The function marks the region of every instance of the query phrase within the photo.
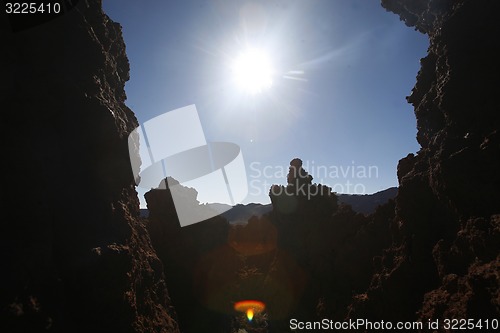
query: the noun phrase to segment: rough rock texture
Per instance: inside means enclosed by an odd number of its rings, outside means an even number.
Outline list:
[[[150,214],[147,224],[153,244],[164,265],[167,283],[171,291],[172,301],[179,315],[179,324],[182,332],[206,332],[209,326],[211,332],[236,332],[240,329],[244,329],[248,332],[268,332],[268,327],[279,325],[285,320],[299,301],[305,278],[303,271],[292,257],[277,247],[277,238],[276,229],[267,216],[250,218],[247,225],[229,225],[227,221],[220,216],[188,226],[180,227],[172,197],[168,189],[153,189],[145,194]],[[252,323],[248,323],[244,313],[237,313],[233,307],[236,302],[255,298],[267,304],[265,314],[257,316]],[[204,207],[196,200],[197,194],[195,189],[184,188],[184,205],[197,209]]]
[[[371,216],[356,213],[347,205],[337,206],[337,198],[327,186],[312,184],[305,170],[301,169],[303,183],[292,181],[287,188],[275,185],[271,188],[270,195],[274,210],[259,217],[251,217],[246,225],[230,225],[223,219],[219,217],[181,228],[177,218],[174,204],[168,189],[153,189],[145,195],[150,213],[147,224],[155,248],[163,263],[173,303],[179,315],[179,325],[184,332],[204,332],[207,326],[213,332],[237,332],[239,328],[250,332],[289,332],[289,318],[298,318],[302,320],[320,320],[325,317],[341,321],[347,314],[347,309],[354,295],[368,288],[374,269],[382,265],[383,249],[390,247],[395,208],[394,200],[381,207]],[[252,327],[243,316],[232,309],[235,302],[253,298],[266,304],[265,314],[257,316]],[[197,195],[195,189],[183,188],[184,204],[196,209],[203,207],[196,199]]]
[[[225,332],[231,321],[228,315],[232,313],[232,304],[230,297],[234,278],[238,270],[238,259],[236,255],[227,244],[229,224],[226,220],[218,216],[189,226],[181,227],[177,215],[173,200],[169,189],[160,185],[160,189],[153,189],[145,194],[148,208],[150,213],[147,222],[147,228],[151,236],[152,243],[163,265],[173,304],[179,316],[179,326],[183,332],[204,332],[209,326],[211,332]],[[191,188],[184,188],[182,196],[185,207],[190,207],[194,210],[211,209],[198,203],[196,190]],[[213,285],[214,279],[218,284]]]
[[[457,318],[496,318],[500,317],[499,288],[500,277],[499,268],[498,214],[500,210],[500,104],[496,97],[500,72],[500,25],[496,15],[500,9],[499,1],[450,1],[444,0],[416,1],[382,0],[382,6],[398,14],[405,23],[428,35],[430,42],[428,55],[422,59],[417,81],[408,100],[414,106],[417,120],[417,139],[421,146],[417,156],[410,154],[398,164],[399,192],[396,201],[397,240],[386,253],[383,264],[373,278],[368,292],[360,296],[352,303],[350,316],[386,320],[401,320]]]
[[[181,330],[186,333],[215,332],[236,332],[241,328],[250,333],[267,332],[267,318],[275,318],[284,319],[296,301],[302,283],[301,272],[294,261],[289,259],[276,245],[276,230],[266,217],[251,217],[246,225],[231,225],[223,218],[219,216],[185,227],[180,226],[173,200],[169,189],[153,189],[145,194],[150,214],[147,225],[154,246],[164,266],[167,283],[171,292],[172,302],[177,311]],[[234,310],[235,302],[256,298],[267,305],[266,316],[257,316],[252,323],[248,323],[244,313],[239,313]],[[200,205],[197,199],[197,191],[191,188],[176,188],[177,194],[184,199],[183,205],[192,209],[210,209],[210,205]],[[172,180],[166,183],[172,184]]]
[[[393,224],[395,205],[393,200],[378,208],[371,216],[355,213],[349,205],[341,205],[337,207],[335,194],[310,197],[305,196],[273,195],[271,189],[271,198],[274,208],[270,216],[271,222],[277,227],[278,247],[294,260],[304,274],[303,291],[296,296],[295,305],[287,314],[289,318],[298,318],[303,321],[320,320],[324,318],[343,320],[347,314],[347,308],[353,296],[367,289],[376,266],[381,266],[380,262],[384,249],[390,246],[392,241],[391,228]]]
[[[178,332],[174,311],[170,307],[162,266],[151,245],[148,233],[138,218],[139,205],[130,166],[127,142],[128,135],[137,125],[137,120],[125,103],[124,85],[129,78],[129,66],[119,24],[113,22],[102,11],[100,1],[80,1],[77,6],[62,16],[33,28],[14,32],[2,15],[0,35],[2,43],[0,105],[2,112],[2,139],[4,170],[1,205],[3,214],[0,233],[0,253],[3,273],[0,278],[0,332],[56,331],[75,332]]]

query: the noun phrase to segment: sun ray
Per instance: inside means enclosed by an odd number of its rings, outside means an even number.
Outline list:
[[[297,80],[297,81],[308,82],[308,80],[304,78],[300,78],[287,75],[283,75],[282,77],[286,79]]]

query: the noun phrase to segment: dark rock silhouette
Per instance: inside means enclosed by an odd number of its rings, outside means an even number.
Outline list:
[[[152,189],[145,196],[150,214],[147,223],[152,242],[164,266],[167,283],[171,292],[172,302],[178,313],[180,329],[184,332],[205,332],[208,326],[212,332],[225,332],[245,327],[243,317],[232,308],[235,302],[248,299],[257,299],[264,302],[268,309],[264,317],[257,317],[257,322],[267,321],[268,316],[273,320],[284,321],[296,305],[303,288],[305,277],[303,271],[291,257],[277,247],[277,232],[268,215],[251,217],[246,224],[230,226],[227,220],[219,216],[185,227],[180,227],[170,189]],[[211,209],[209,205],[201,205],[196,198],[196,190],[183,187],[184,192],[193,194],[185,196],[184,206],[194,209]],[[252,327],[248,332],[266,332],[264,322],[261,327]]]
[[[290,163],[289,172],[287,176],[287,186],[273,185],[270,189],[269,194],[274,210],[287,214],[293,214],[300,211],[304,214],[310,213],[315,215],[319,214],[328,215],[332,213],[337,207],[337,198],[332,192],[330,187],[320,184],[312,184],[313,177],[306,172],[302,167],[302,162],[299,158],[295,158]],[[302,209],[307,207],[307,212]]]
[[[227,243],[229,226],[227,221],[219,216],[184,227],[180,226],[172,196],[166,184],[178,184],[173,178],[170,182],[164,181],[158,189],[153,189],[145,194],[149,213],[147,227],[154,247],[164,265],[166,279],[171,293],[172,301],[178,313],[180,327],[183,332],[201,332],[208,327],[214,328],[213,332],[218,332],[218,328],[223,329],[230,324],[230,315],[232,311],[230,297],[232,289],[228,284],[235,280],[234,276],[238,273],[239,261],[235,253]],[[200,204],[197,198],[198,193],[194,188],[181,187],[176,194],[182,200],[183,208],[198,211],[211,208]],[[217,273],[213,271],[214,264],[222,268]],[[216,293],[220,297],[213,299],[208,295]],[[214,286],[210,282],[214,279],[221,284]],[[216,273],[216,277],[209,276]],[[220,262],[225,263],[223,268]]]
[[[231,328],[244,328],[239,320],[229,320],[238,317],[231,308],[234,302],[245,299],[255,299],[265,302],[267,308],[265,313],[270,332],[278,332],[287,327],[289,318],[313,319],[326,314],[339,320],[347,315],[347,309],[355,293],[366,290],[374,271],[374,256],[382,257],[384,248],[388,248],[392,243],[391,231],[394,215],[394,201],[378,207],[377,212],[371,216],[358,215],[347,205],[337,206],[337,197],[327,186],[312,184],[305,169],[301,171],[308,190],[295,192],[295,185],[289,185],[288,192],[270,192],[274,210],[259,217],[253,216],[243,225],[229,225],[225,219],[217,217],[186,227],[180,227],[171,195],[168,189],[154,189],[145,194],[150,214],[147,224],[153,244],[163,263],[168,286],[171,291],[172,301],[179,315],[179,325],[184,332],[200,332],[208,325],[215,331]],[[197,202],[195,189],[185,188],[185,205],[195,210],[209,208]],[[291,211],[287,205],[291,202],[297,203]]]
[[[303,185],[308,185],[312,184],[313,177],[306,172],[302,167],[303,161],[298,158],[294,158],[290,163],[289,172],[287,176],[287,181],[288,185],[293,186],[299,187]]]
[[[367,216],[354,212],[349,205],[337,205],[338,198],[329,188],[320,184],[312,184],[312,179],[295,158],[291,163],[287,187],[274,185],[269,192],[274,209],[269,216],[271,222],[275,225],[278,232],[278,247],[295,261],[305,277],[303,290],[296,301],[296,307],[292,308],[288,314],[289,318],[299,318],[303,320],[320,320],[326,318],[341,320],[347,315],[347,308],[356,293],[367,288],[374,270],[373,256],[382,256],[383,249],[390,246],[392,239],[390,230],[394,213],[394,200],[380,207],[373,215]],[[304,192],[294,190],[300,181],[308,189]],[[296,181],[295,174],[301,175],[302,180]],[[295,183],[290,184],[292,179]]]
[[[367,215],[374,213],[376,211],[377,207],[385,204],[396,197],[397,193],[397,187],[392,187],[385,190],[370,194],[359,195],[355,194],[336,194],[339,206],[341,204],[350,205],[353,211],[357,213],[361,213]],[[252,203],[245,205],[239,204],[220,214],[231,223],[245,223],[253,216],[260,217],[269,212],[272,211],[272,204],[261,204]]]
[[[414,106],[417,120],[417,139],[422,147],[417,155],[410,154],[398,163],[399,192],[396,201],[396,242],[387,250],[367,292],[357,297],[352,305],[350,316],[386,320],[402,320],[458,318],[498,318],[500,314],[498,305],[499,283],[498,267],[500,258],[498,219],[500,198],[498,189],[500,184],[500,125],[499,104],[494,92],[498,89],[500,41],[497,37],[500,31],[496,14],[500,8],[499,3],[494,1],[433,1],[413,2],[394,0],[383,0],[382,5],[400,16],[405,23],[428,35],[430,42],[429,53],[422,61],[416,84],[407,100]]]
[[[385,204],[396,197],[397,193],[397,187],[392,187],[385,190],[370,194],[359,195],[355,194],[337,194],[338,204],[343,204],[350,205],[353,211],[357,213],[361,213],[367,215],[374,213],[378,206]],[[213,204],[205,204],[211,209],[220,212],[220,215],[231,223],[241,223],[245,224],[252,216],[260,217],[271,211],[272,211],[272,204],[261,204],[257,203],[239,204],[232,206],[224,204]],[[149,210],[145,208],[140,210],[141,217],[147,218],[149,215]]]
[[[129,67],[120,26],[102,12],[100,1],[80,1],[77,6],[59,17],[29,29],[13,32],[2,13],[0,34],[2,43],[1,64],[2,79],[0,102],[3,116],[2,136],[4,161],[11,161],[3,178],[1,203],[3,213],[0,234],[2,273],[0,279],[0,332],[36,332],[40,331],[77,332],[179,332],[166,288],[162,266],[152,247],[145,227],[139,220],[139,204],[130,165],[127,143],[128,134],[139,124],[132,112],[125,104],[124,84],[129,78]]]

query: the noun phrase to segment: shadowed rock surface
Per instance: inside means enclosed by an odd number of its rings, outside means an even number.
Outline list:
[[[238,270],[238,259],[234,253],[227,244],[227,238],[229,226],[226,220],[218,216],[205,221],[182,227],[180,225],[170,190],[163,185],[160,189],[153,189],[145,194],[149,215],[147,226],[154,246],[159,257],[163,261],[167,283],[171,292],[172,301],[179,315],[179,324],[182,332],[203,332],[209,326],[212,332],[225,332],[230,324],[229,316],[232,312],[232,303],[229,298],[232,289],[223,283],[230,280]],[[199,204],[197,197],[198,193],[195,189],[182,187],[182,192],[176,193],[178,202],[182,200],[184,209],[201,210],[211,208]],[[214,273],[219,279],[220,285],[216,286],[214,290],[205,288],[210,282]],[[207,299],[203,294],[212,292],[216,293],[219,297]],[[214,265],[220,266],[222,261],[224,270],[214,271]]]
[[[335,320],[343,320],[347,315],[347,309],[354,295],[368,287],[375,268],[378,265],[384,249],[390,246],[392,241],[391,232],[394,216],[394,200],[390,201],[384,205],[378,207],[374,214],[367,216],[354,212],[349,205],[337,205],[338,198],[328,187],[318,184],[310,184],[307,194],[291,195],[287,193],[296,193],[294,186],[289,185],[277,190],[276,185],[269,190],[273,208],[270,218],[278,233],[278,247],[287,253],[298,265],[304,273],[305,279],[303,291],[299,296],[296,307],[288,313],[289,318],[296,318],[303,321],[320,320],[324,318]],[[287,322],[283,322],[281,327],[286,327]],[[303,172],[305,176],[303,178],[307,179],[307,172]]]
[[[130,165],[127,143],[127,136],[138,124],[133,112],[126,106],[124,86],[129,77],[129,67],[120,26],[102,12],[100,1],[80,1],[76,7],[60,17],[31,28],[14,32],[2,12],[0,36],[2,43],[0,105],[3,119],[2,136],[4,161],[11,161],[3,178],[1,208],[7,215],[2,218],[0,234],[2,273],[0,279],[0,332],[37,332],[42,331],[77,332],[179,332],[166,288],[162,265],[152,247],[145,227],[139,220],[139,204]]]
[[[225,219],[218,217],[185,227],[180,226],[169,190],[155,189],[148,192],[145,196],[150,214],[147,224],[155,248],[163,263],[173,303],[179,315],[179,325],[184,332],[203,332],[207,326],[214,332],[235,332],[242,327],[249,332],[288,332],[289,319],[316,320],[325,317],[340,320],[347,315],[348,306],[356,293],[366,289],[374,272],[374,256],[382,257],[383,249],[391,245],[391,227],[394,216],[394,200],[378,208],[376,213],[369,217],[354,212],[349,206],[337,206],[337,196],[327,186],[312,184],[306,170],[301,169],[302,180],[292,182],[286,187],[275,186],[269,191],[274,210],[260,217],[252,216],[245,225],[230,225]],[[256,299],[266,304],[265,316],[257,316],[256,320],[268,323],[254,328],[232,309],[233,303],[246,299]],[[195,209],[203,207],[196,199],[197,194],[194,189],[184,188],[186,205],[191,205]]]
[[[500,274],[498,269],[500,257],[498,215],[500,211],[500,132],[500,105],[497,98],[500,54],[500,25],[496,15],[500,8],[498,1],[412,1],[384,0],[381,5],[398,14],[405,23],[428,35],[430,42],[428,55],[422,59],[416,85],[407,99],[414,106],[417,120],[417,139],[422,147],[417,155],[410,154],[398,163],[399,192],[396,201],[396,241],[384,256],[381,267],[373,277],[370,288],[352,304],[350,317],[391,320],[439,319],[450,318],[496,318],[500,317],[499,290]]]
[[[263,301],[268,309],[265,314],[272,320],[285,320],[292,309],[296,304],[303,285],[303,273],[294,260],[288,255],[277,247],[277,238],[276,229],[265,215],[263,218],[251,217],[246,225],[230,225],[227,220],[219,216],[185,227],[180,226],[170,189],[153,189],[144,195],[150,212],[147,224],[154,247],[163,263],[167,282],[172,298],[172,302],[178,312],[180,330],[187,333],[206,332],[209,327],[210,332],[236,332],[243,327],[249,332],[267,332],[267,317],[257,316],[255,322],[260,325],[247,327],[248,321],[243,313],[236,312],[233,307],[236,302],[251,299]],[[210,209],[210,206],[199,205],[196,189],[183,187],[181,192],[186,195],[175,198],[177,204],[180,197],[184,198],[183,206],[198,209]]]

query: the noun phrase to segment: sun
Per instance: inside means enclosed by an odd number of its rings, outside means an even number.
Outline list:
[[[252,94],[258,93],[272,86],[272,78],[274,71],[268,54],[263,50],[254,48],[250,48],[240,54],[234,61],[231,68],[237,85],[244,90]]]

